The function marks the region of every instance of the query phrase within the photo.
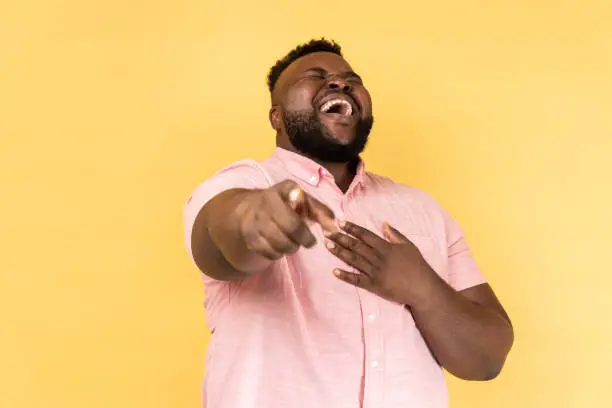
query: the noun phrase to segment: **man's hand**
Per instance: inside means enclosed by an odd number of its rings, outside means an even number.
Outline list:
[[[306,194],[294,181],[286,180],[267,189],[255,191],[247,195],[237,206],[236,210],[240,215],[238,228],[246,248],[270,260],[276,260],[287,254],[295,253],[300,247],[311,248],[317,241],[306,223],[311,222],[319,223],[325,232],[332,233],[338,230],[336,226],[333,212],[321,202]]]
[[[355,273],[337,269],[333,272],[338,278],[352,285],[365,289],[391,301],[410,306],[426,302],[432,286],[431,283],[435,273],[424,259],[417,247],[399,232],[388,224],[383,224],[383,232],[386,240],[366,229],[349,222],[340,225],[344,233],[337,233],[329,234],[327,246],[330,252],[357,270]]]
[[[383,225],[384,239],[362,227],[348,222],[340,226],[345,233],[328,234],[328,248],[338,258],[357,269],[356,273],[340,270],[333,271],[339,279],[372,292],[386,299],[409,307],[417,325],[433,354],[443,367],[459,378],[474,380],[490,380],[499,374],[513,342],[513,329],[506,315],[490,287],[486,283],[458,293],[444,282],[426,262],[418,249],[404,236],[388,224]]]

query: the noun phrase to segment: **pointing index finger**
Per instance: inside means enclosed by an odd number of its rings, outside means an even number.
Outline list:
[[[338,232],[333,212],[323,203],[304,192],[304,190],[298,185],[294,183],[286,194],[286,199],[290,207],[302,218],[318,223],[326,232],[331,233]]]
[[[311,196],[307,196],[306,200],[308,208],[308,213],[305,215],[310,219],[318,223],[326,233],[334,233],[338,232],[338,228],[336,224],[336,219],[334,214],[332,210],[323,203],[316,199]]]

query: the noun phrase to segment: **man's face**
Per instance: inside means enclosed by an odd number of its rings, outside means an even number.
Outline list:
[[[307,55],[295,61],[284,71],[277,84],[275,99],[280,109],[284,129],[292,145],[300,152],[316,160],[327,162],[348,162],[358,157],[365,147],[373,123],[371,99],[360,78],[343,58],[333,53],[320,52]]]

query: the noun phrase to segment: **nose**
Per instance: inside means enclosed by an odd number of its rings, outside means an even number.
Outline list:
[[[327,85],[329,89],[340,91],[347,92],[351,91],[352,87],[350,83],[345,79],[337,76],[333,76],[328,79],[328,81]]]

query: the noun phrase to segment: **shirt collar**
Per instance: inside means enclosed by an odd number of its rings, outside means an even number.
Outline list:
[[[298,178],[312,185],[317,186],[322,178],[328,178],[333,180],[333,176],[322,166],[309,158],[294,152],[284,149],[280,147],[276,147],[275,156],[282,162],[289,172]],[[356,186],[363,186],[365,175],[365,164],[360,157],[357,169],[356,174],[349,190]]]

